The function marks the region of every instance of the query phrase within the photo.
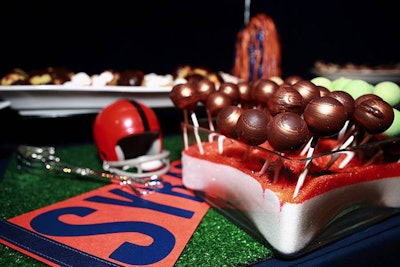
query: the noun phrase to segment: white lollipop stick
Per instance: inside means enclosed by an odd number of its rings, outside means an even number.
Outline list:
[[[341,130],[339,131],[337,140],[339,141],[343,139],[345,135],[347,128],[349,124],[349,120],[347,120]]]
[[[188,136],[187,129],[188,121],[188,117],[187,110],[185,109],[183,110],[184,120],[183,131],[184,147],[186,150],[188,147]]]
[[[218,138],[218,148],[219,154],[222,154],[223,152],[224,147],[223,146],[224,140],[226,137],[222,135],[221,134]]]
[[[277,165],[275,166],[274,173],[274,178],[273,182],[275,183],[279,181],[280,173],[281,169],[283,165],[282,159],[280,157],[277,162]]]
[[[317,141],[318,143],[318,138],[312,137],[309,143],[310,143],[310,146],[308,150],[307,157],[308,158],[309,158],[306,163],[305,167],[303,171],[300,175],[297,182],[295,190],[293,196],[293,198],[297,197],[298,194],[300,189],[304,183],[305,179],[312,161],[312,158],[311,158],[314,152],[316,145]],[[313,142],[315,142],[315,145],[312,145]]]
[[[265,161],[260,171],[260,176],[264,175],[267,169],[270,165],[271,164],[272,156],[273,156],[271,152]]]
[[[329,162],[324,166],[323,170],[326,170],[330,168],[335,161],[339,158],[340,154],[346,154],[346,157],[342,162],[339,167],[340,168],[344,168],[350,161],[354,156],[355,154],[355,152],[351,151],[340,151],[342,152],[337,152],[334,154],[332,156]],[[354,140],[354,135],[351,135],[344,143],[337,148],[335,148],[335,150],[339,149],[340,150],[347,148]]]
[[[309,151],[311,144],[311,143],[313,139],[314,138],[310,138],[310,139],[304,147],[300,153],[300,156],[304,156],[307,152],[308,151]]]
[[[204,150],[202,146],[201,139],[198,131],[199,125],[196,114],[193,112],[191,113],[191,117],[194,127],[194,133],[199,150],[201,155],[205,154],[204,153]]]
[[[215,134],[215,129],[212,118],[210,111],[208,109],[206,110],[208,122],[209,126],[209,128],[212,133],[209,134],[209,142],[212,142],[213,141],[213,137],[217,134]]]
[[[209,129],[214,132],[215,132],[215,128],[214,126],[212,117],[210,112],[207,108],[207,116],[209,125]]]

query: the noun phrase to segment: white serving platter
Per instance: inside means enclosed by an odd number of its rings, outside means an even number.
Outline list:
[[[325,77],[331,80],[334,80],[342,77],[352,79],[360,79],[373,84],[376,84],[383,81],[391,81],[396,83],[400,83],[400,69],[386,70],[360,70],[356,69],[352,70],[340,69],[321,71],[323,70],[318,70],[314,68],[310,71],[315,75]]]
[[[37,86],[25,85],[21,86],[16,85],[12,86],[0,86],[0,99],[7,103],[10,108],[18,111],[21,116],[29,116],[55,117],[89,113],[96,113],[108,105],[120,98],[132,99],[139,101],[152,108],[158,108],[173,107],[173,104],[169,96],[172,86],[153,87],[141,86],[104,86],[100,87],[88,86],[41,85]]]

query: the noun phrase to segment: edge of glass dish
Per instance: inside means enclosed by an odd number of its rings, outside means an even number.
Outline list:
[[[348,236],[377,223],[381,222],[390,217],[400,213],[400,208],[396,208],[374,205],[367,203],[362,203],[342,211],[330,220],[327,224],[313,240],[303,249],[293,254],[284,254],[273,248],[242,211],[224,200],[208,194],[202,191],[195,191],[196,195],[208,203],[219,212],[240,227],[249,234],[257,241],[270,247],[278,257],[286,258],[290,259],[298,257],[331,243]],[[269,150],[262,147],[257,148],[289,160],[304,161],[326,155],[347,151],[362,150],[400,143],[400,137],[395,138],[386,139],[351,147],[340,149],[325,153],[314,155],[310,157],[292,158],[276,151]],[[221,134],[200,126],[196,127],[190,124],[182,123],[181,126],[188,136],[190,145],[196,144],[195,136],[190,136],[195,133],[199,134],[202,141],[209,140],[206,135],[221,136]]]

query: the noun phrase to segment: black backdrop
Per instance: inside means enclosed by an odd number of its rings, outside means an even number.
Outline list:
[[[30,1],[26,3],[19,1],[7,1],[8,7],[3,7],[0,15],[1,29],[1,74],[6,73],[16,66],[27,70],[52,66],[65,66],[74,71],[83,71],[94,74],[110,68],[116,69],[137,68],[146,72],[171,73],[176,66],[184,64],[209,67],[214,70],[230,71],[233,65],[236,33],[244,26],[244,0],[213,0],[191,1],[178,0],[160,1],[151,0],[139,1],[100,1],[91,3],[73,1]],[[348,62],[359,64],[386,64],[399,62],[400,24],[399,13],[395,7],[396,1],[383,0],[361,1],[327,1],[251,0],[251,14],[264,13],[273,18],[277,27],[282,47],[282,64],[283,76],[298,74],[307,76],[316,59],[342,64]]]

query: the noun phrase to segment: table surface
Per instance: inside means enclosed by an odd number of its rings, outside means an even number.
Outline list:
[[[260,261],[253,266],[291,266],[295,265],[308,266],[336,266],[343,264],[354,266],[391,266],[400,260],[400,256],[398,252],[400,236],[400,214],[385,220],[331,244],[318,249],[306,255],[293,259],[283,259],[276,256],[268,259]],[[7,125],[18,124],[0,133],[0,197],[3,196],[2,202],[7,201],[18,208],[18,202],[9,201],[14,197],[18,197],[19,191],[7,190],[15,195],[6,195],[5,190],[1,186],[2,179],[17,145],[21,143],[44,144],[69,146],[83,144],[91,144],[91,125],[94,115],[79,116],[71,118],[22,118],[12,110],[4,109],[0,111],[0,117]],[[156,113],[161,118],[160,122],[168,149],[173,150],[172,157],[179,158],[181,146],[175,142],[180,135],[180,122],[183,117],[174,110],[161,110]],[[262,245],[251,239],[246,233],[213,209],[208,213],[199,227],[198,233],[212,233],[213,229],[207,229],[207,224],[211,223],[226,227],[230,231],[237,231],[235,238],[243,238],[254,245],[254,253],[262,255],[269,248],[264,249]],[[248,264],[247,262],[235,264],[223,258],[243,252],[234,245],[235,240],[225,239],[225,243],[215,247],[222,247],[224,251],[220,251],[214,255],[212,250],[207,252],[210,254],[196,255],[213,266],[220,265],[231,266]],[[17,262],[19,266],[41,266],[42,264],[18,252],[12,250],[0,245],[0,255],[7,255],[6,257],[0,256],[0,266],[14,266]],[[190,250],[191,242],[183,253],[183,257],[197,253]],[[0,210],[0,218],[7,219],[7,212]],[[203,242],[202,237],[194,236],[195,242]],[[184,266],[189,262],[179,261],[176,266]],[[205,252],[208,248],[201,248],[200,254]],[[32,131],[36,131],[37,135],[32,135]],[[14,262],[10,262],[10,258],[14,259]],[[210,243],[204,242],[205,246]]]

